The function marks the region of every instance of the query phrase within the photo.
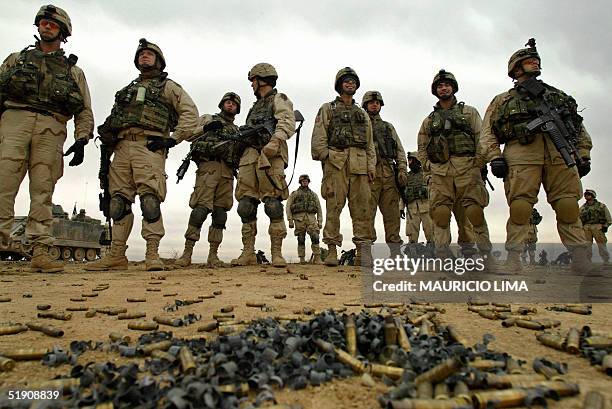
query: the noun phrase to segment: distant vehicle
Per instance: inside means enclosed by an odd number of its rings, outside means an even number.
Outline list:
[[[102,224],[100,220],[86,216],[84,208],[77,214],[70,218],[60,205],[53,205],[52,209],[53,221],[51,234],[54,238],[53,246],[49,246],[49,255],[53,260],[61,259],[68,261],[91,261],[101,257],[101,253],[110,243],[110,236],[108,226]],[[5,260],[22,260],[30,257],[32,252],[32,243],[28,242],[25,236],[25,231],[27,216],[16,216],[14,221],[11,233],[12,242],[10,248],[0,252],[0,259]]]

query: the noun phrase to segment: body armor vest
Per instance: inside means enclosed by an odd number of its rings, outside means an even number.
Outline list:
[[[514,88],[509,91],[509,96],[501,105],[498,109],[496,117],[492,121],[492,129],[499,143],[504,143],[516,139],[521,144],[525,145],[533,142],[539,130],[535,130],[530,133],[527,129],[527,124],[538,117],[536,109],[540,102],[536,100],[531,99],[529,95],[524,92]],[[544,98],[558,111],[565,125],[572,136],[577,137],[582,123],[582,118],[577,111],[577,105],[574,99],[561,91],[554,88],[544,83],[545,89]]]
[[[464,113],[464,103],[460,102],[452,106],[450,109],[446,110],[436,107],[429,117],[430,123],[428,128],[429,140],[426,150],[428,154],[429,160],[433,163],[443,163],[449,160],[451,156],[474,156],[476,152],[476,140],[472,130],[469,116]]]
[[[606,225],[607,221],[604,207],[600,203],[596,201],[592,204],[585,204],[580,211],[580,218],[583,224],[601,224]]]
[[[164,133],[172,132],[178,123],[178,115],[171,103],[162,95],[167,80],[165,72],[158,78],[147,80],[136,79],[115,94],[115,102],[110,115],[102,126],[114,134],[131,127],[137,127],[142,129]]]
[[[292,203],[290,207],[292,214],[305,213],[318,213],[317,196],[312,190],[308,188],[304,188],[300,187],[296,192],[297,192]]]
[[[205,133],[194,145],[192,157],[196,163],[204,160],[213,161],[219,161],[224,162],[233,168],[237,168],[241,154],[237,141],[231,141],[218,146],[222,142],[227,140],[238,132],[239,128],[234,124],[219,114],[212,115],[212,121],[221,121],[223,125],[222,128]]]
[[[347,105],[335,99],[331,104],[331,109],[332,113],[328,129],[328,146],[340,149],[345,149],[349,147],[355,147],[364,149],[367,145],[366,130],[366,113],[355,104]]]
[[[271,125],[271,133],[273,134],[278,121],[274,116],[274,99],[277,93],[277,89],[274,89],[264,97],[256,101],[251,109],[250,109],[246,119],[246,124],[252,126],[254,125],[267,124]],[[260,150],[270,141],[271,137],[270,135],[261,135],[261,139],[257,144],[256,150]]]
[[[421,171],[417,172],[410,171],[408,174],[408,179],[407,183],[405,187],[405,195],[408,202],[407,204],[411,203],[415,200],[420,199],[428,199],[427,186],[425,180]]]
[[[372,130],[378,157],[388,159],[397,159],[397,143],[393,137],[391,126],[388,122],[384,121],[379,118],[372,118]]]
[[[5,99],[24,104],[38,110],[58,113],[70,117],[79,113],[84,109],[84,100],[76,81],[72,76],[71,69],[76,62],[76,56],[65,57],[63,50],[50,53],[46,53],[36,48],[32,49],[28,47],[22,51],[16,64],[5,72],[0,79],[0,92]]]

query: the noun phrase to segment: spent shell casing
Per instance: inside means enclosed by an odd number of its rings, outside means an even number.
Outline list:
[[[443,314],[447,312],[446,311],[444,308],[437,306],[425,306],[421,309],[427,312],[439,312]]]
[[[357,355],[357,338],[356,327],[353,314],[347,316],[345,323],[345,334],[347,349],[347,351],[350,355],[355,356]]]
[[[0,355],[17,361],[28,360],[39,360],[50,351],[46,348],[38,348],[36,349],[20,349],[4,351],[0,351]]]
[[[62,378],[64,379],[46,380],[48,381],[34,382],[28,384],[28,389],[57,389],[61,390],[65,393],[69,392],[71,388],[80,386],[80,378]]]
[[[176,357],[170,353],[160,350],[155,350],[150,353],[151,357],[165,360],[171,363],[175,361]]]
[[[427,381],[425,381],[418,384],[417,387],[416,394],[417,392],[417,398],[422,399],[433,399],[434,395],[434,389],[432,383]]]
[[[461,368],[467,361],[465,357],[452,357],[435,366],[432,368],[416,377],[414,381],[417,385],[421,382],[425,381],[429,381],[433,384],[444,381],[448,377],[461,369]]]
[[[162,295],[164,296],[162,297],[173,297],[178,295],[178,293],[167,293]]]
[[[124,335],[116,332],[112,332],[109,334],[109,338],[114,342],[123,342],[128,343],[131,341],[131,337],[127,335]]]
[[[453,397],[465,397],[467,396],[469,400],[469,394],[470,392],[468,387],[466,383],[460,380],[455,383],[455,385],[453,389]]]
[[[506,389],[508,390],[484,391],[473,393],[472,397],[473,407],[476,409],[501,408],[524,406],[525,399],[528,395],[528,390],[520,389]]]
[[[88,300],[85,298],[76,298],[72,297],[74,298],[70,298],[70,301],[75,302],[85,302]]]
[[[41,332],[51,337],[61,337],[64,335],[64,331],[61,329],[55,328],[51,326],[44,325],[36,323],[30,322],[31,323],[26,323],[27,327],[31,330]]]
[[[378,308],[382,307],[382,303],[365,303],[364,306],[366,308]]]
[[[220,312],[223,313],[230,313],[234,311],[234,306],[228,305],[230,306],[224,306],[220,308]]]
[[[401,378],[404,372],[404,368],[401,368],[392,366],[377,364],[371,364],[368,369],[371,374],[377,376],[386,376],[392,379],[397,379]]]
[[[11,302],[12,299],[8,297],[0,297],[0,303],[6,303]]]
[[[492,374],[487,374],[485,380],[485,384],[490,388],[510,388],[514,383],[521,382],[528,382],[535,381],[539,382],[546,381],[546,379],[543,375],[539,374],[506,374],[502,375]]]
[[[90,310],[89,310],[85,313],[85,317],[88,318],[92,318],[96,316],[97,311],[94,309]]]
[[[117,315],[117,318],[120,320],[130,319],[134,319],[146,317],[146,313],[144,312],[134,312],[130,313],[122,313]]]
[[[128,323],[128,329],[134,330],[149,331],[159,330],[159,326],[157,323],[144,321],[136,321]]]
[[[72,314],[68,313],[52,312],[41,312],[37,314],[38,318],[45,318],[61,320],[66,321],[70,320],[72,318]]]
[[[605,409],[605,398],[600,392],[596,391],[589,391],[586,395],[583,404],[583,409]]]
[[[236,325],[234,326],[219,326],[218,329],[218,333],[220,336],[235,333],[243,330],[246,329],[246,325]]]
[[[231,394],[235,394],[239,396],[243,396],[249,393],[249,387],[248,383],[244,383],[236,384],[230,384],[222,385],[218,386],[218,390],[222,393]]]
[[[416,326],[421,324],[423,320],[430,320],[434,317],[436,316],[436,312],[428,312],[424,314],[419,316],[412,320],[412,324]]]
[[[246,302],[246,306],[249,307],[260,308],[265,306],[266,304],[263,302]]]
[[[318,348],[325,352],[334,352],[338,360],[343,363],[350,367],[359,374],[365,373],[366,369],[366,365],[362,362],[345,351],[339,348],[335,348],[332,344],[321,339],[317,339],[314,341]]]
[[[146,298],[127,298],[126,300],[127,302],[136,303],[141,303],[146,302]]]
[[[276,299],[284,299],[288,296],[285,294],[275,294],[272,296]]]
[[[27,331],[28,327],[24,325],[18,324],[14,325],[4,326],[0,326],[0,336],[5,335],[12,335]]]
[[[127,308],[123,307],[106,307],[104,308],[100,308],[96,310],[99,312],[107,315],[114,316],[118,316],[116,315],[127,313]]]
[[[182,326],[182,321],[180,318],[176,318],[159,316],[156,316],[152,318],[156,323],[169,326],[176,327]]]
[[[519,364],[516,360],[510,357],[506,357],[506,372],[510,374],[520,374],[524,372],[520,365]]]
[[[533,307],[519,307],[517,310],[517,311],[519,315],[536,314],[537,312],[537,308]]]
[[[498,312],[511,312],[511,308],[508,306],[509,307],[495,306],[492,309],[493,311]]]
[[[417,399],[404,399],[400,400],[395,400],[389,401],[387,408],[396,409],[466,409],[471,408],[471,403],[467,404],[464,402],[455,400]]]
[[[588,315],[592,314],[592,312],[591,307],[585,306],[566,306],[566,311],[572,313],[584,315]]]
[[[537,331],[544,329],[543,325],[536,321],[530,321],[519,319],[514,323],[519,327],[534,330],[539,330]]]
[[[562,351],[565,350],[565,344],[564,339],[559,336],[549,333],[542,333],[536,335],[536,339],[542,344],[552,348],[557,349]]]
[[[469,366],[483,371],[487,371],[489,370],[503,368],[506,366],[506,362],[502,361],[482,359],[477,359],[469,363]]]
[[[512,317],[510,318],[504,319],[501,324],[504,327],[511,327],[516,325],[517,318]]]
[[[450,324],[446,326],[446,328],[447,332],[451,339],[460,344],[466,347],[468,346],[468,342],[460,333],[454,325]]]
[[[210,294],[206,295],[201,295],[197,297],[198,299],[202,300],[207,299],[211,299],[215,298],[215,295],[213,294]],[[174,295],[176,295],[175,293]]]
[[[586,326],[582,328],[583,334],[585,330],[585,327],[588,328],[588,333],[584,333],[586,337],[595,336],[599,336],[608,338],[612,338],[612,331],[601,330],[595,329],[591,329],[590,327]]]
[[[343,306],[348,307],[358,307],[362,305],[361,303],[353,302],[345,302],[344,301]]]
[[[511,305],[507,303],[493,303],[491,304],[495,307],[510,308],[511,308]]]
[[[196,369],[196,364],[193,356],[191,352],[188,347],[184,346],[179,349],[179,358],[182,370],[184,374],[193,374]]]
[[[96,293],[85,293],[81,294],[81,297],[88,298],[98,297],[97,296],[99,295]]]
[[[77,306],[73,307],[68,307],[67,306],[66,311],[74,312],[78,312],[87,311],[90,309],[88,307],[82,306]]]
[[[50,309],[51,307],[51,305],[49,304],[40,304],[36,306],[37,310],[41,311],[45,311]]]
[[[491,304],[488,302],[475,300],[473,301],[471,300],[467,302],[468,305],[473,306],[486,306]]]
[[[449,399],[450,398],[450,394],[448,384],[444,383],[446,382],[440,382],[442,383],[437,383],[434,387],[434,399],[443,400]]]
[[[612,338],[603,337],[601,336],[592,336],[584,339],[584,341],[586,345],[594,348],[608,348],[612,347]]]
[[[572,354],[578,354],[580,350],[580,333],[577,327],[572,327],[568,332],[567,337],[565,341],[566,351]]]
[[[558,374],[557,370],[549,366],[545,365],[541,362],[534,361],[534,363],[533,368],[535,372],[544,376],[549,380],[554,377],[558,375]]]
[[[226,318],[233,319],[235,318],[235,314],[231,313],[213,313],[213,319]]]
[[[156,342],[137,347],[138,354],[147,356],[151,354],[153,351],[158,350],[167,351],[172,345],[172,341],[168,340]]]
[[[433,324],[428,320],[427,321],[426,319],[421,321],[421,324],[419,328],[419,338],[424,339],[431,336],[432,334],[432,328]]]
[[[397,345],[398,337],[397,327],[396,326],[392,316],[389,315],[385,317],[385,321],[383,327],[383,332],[385,343],[385,345]]]
[[[468,311],[478,313],[481,311],[485,310],[489,310],[490,309],[485,306],[468,306]]]
[[[608,376],[612,376],[612,354],[608,354],[603,358],[602,363],[602,369]]]
[[[200,326],[197,330],[199,332],[210,332],[215,330],[218,326],[219,325],[217,321],[209,321],[211,322],[207,322]]]
[[[157,288],[153,287],[153,288],[150,287],[145,289],[147,290],[145,291],[150,292],[161,292],[161,288]]]
[[[398,342],[399,346],[407,352],[411,352],[411,346],[409,340],[409,338],[407,334],[401,318],[397,317],[396,316],[395,323],[397,330],[398,338]]]
[[[478,311],[478,313],[481,317],[492,320],[497,320],[498,318],[498,313],[489,309],[485,309],[487,310],[482,310]]]
[[[8,372],[14,369],[15,365],[15,361],[11,359],[6,357],[0,356],[0,372]]]
[[[536,321],[545,329],[557,327],[561,325],[561,323],[559,320],[545,319],[540,319]]]
[[[513,388],[521,388],[525,389],[538,388],[542,388],[554,393],[556,397],[563,397],[576,395],[580,392],[578,384],[562,381],[547,380],[541,381],[534,380],[532,381],[517,381],[512,383],[511,386]]]

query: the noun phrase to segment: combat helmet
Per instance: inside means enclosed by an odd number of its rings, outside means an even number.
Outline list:
[[[137,69],[138,67],[138,59],[139,53],[143,50],[147,49],[152,51],[155,53],[160,64],[160,70],[164,70],[166,64],[164,56],[160,48],[155,44],[148,41],[144,38],[139,39],[139,45],[136,51],[134,59],[134,63]],[[157,65],[157,60],[156,63]]]
[[[55,21],[60,27],[61,33],[65,39],[72,35],[72,28],[71,21],[66,11],[61,8],[55,6],[51,4],[47,5],[43,5],[39,10],[35,18],[34,25],[38,27],[40,20],[47,19]]]
[[[447,71],[444,69],[440,69],[433,79],[431,87],[431,91],[434,96],[438,97],[436,90],[437,86],[439,82],[445,81],[450,83],[453,89],[453,93],[457,93],[459,88],[458,87],[458,83],[455,77],[452,73]]]
[[[308,180],[310,183],[310,179],[308,174],[303,174],[299,176],[299,178],[298,182],[300,183],[304,180]]]
[[[536,58],[541,62],[541,59],[537,51],[536,46],[536,42],[534,38],[530,38],[528,42],[524,45],[528,48],[521,49],[512,54],[509,60],[508,65],[508,74],[511,78],[515,79],[513,72],[519,63],[529,58]],[[540,67],[541,68],[541,63]]]
[[[362,108],[366,110],[367,103],[374,100],[378,100],[380,103],[381,107],[384,106],[384,102],[381,93],[377,91],[373,90],[374,91],[367,91],[364,95],[362,101]]]
[[[334,89],[340,94],[342,89],[341,85],[345,77],[350,76],[355,78],[356,82],[356,89],[360,88],[360,80],[355,70],[349,67],[341,68],[336,75]]]
[[[594,199],[595,198],[598,196],[596,196],[596,192],[594,190],[590,189],[586,189],[584,193],[585,195],[588,194],[592,195]]]
[[[256,77],[263,79],[273,77],[275,81],[278,77],[277,71],[274,66],[268,63],[258,63],[251,68],[248,73],[248,80],[251,81]]]
[[[221,100],[218,105],[219,109],[222,109],[223,105],[225,101],[230,100],[237,104],[237,110],[236,114],[240,114],[241,102],[241,98],[236,93],[232,92],[226,92],[223,96]]]

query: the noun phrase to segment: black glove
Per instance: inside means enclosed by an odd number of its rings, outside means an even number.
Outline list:
[[[221,121],[215,120],[203,126],[202,130],[206,133],[207,132],[217,130],[223,127],[223,125]]]
[[[491,161],[491,171],[494,176],[498,178],[502,178],[502,179],[506,177],[508,173],[508,166],[504,158],[496,158]]]
[[[577,166],[579,177],[581,178],[587,175],[591,170],[591,164],[590,159],[586,158],[582,158],[583,164],[578,166]]]
[[[488,174],[488,169],[486,165],[480,169],[481,178],[484,182],[487,178]]]
[[[173,138],[165,138],[156,136],[154,137],[147,137],[147,147],[150,151],[155,152],[162,149],[170,149],[176,145],[176,140]]]
[[[400,217],[401,219],[405,219],[405,210],[401,209],[403,210],[400,210]]]
[[[83,163],[84,155],[84,148],[88,141],[89,140],[82,138],[84,139],[77,139],[71,147],[64,153],[64,157],[74,153],[73,158],[69,161],[69,166],[77,166]]]
[[[608,226],[602,226],[601,230],[603,234],[607,233],[608,229]]]

